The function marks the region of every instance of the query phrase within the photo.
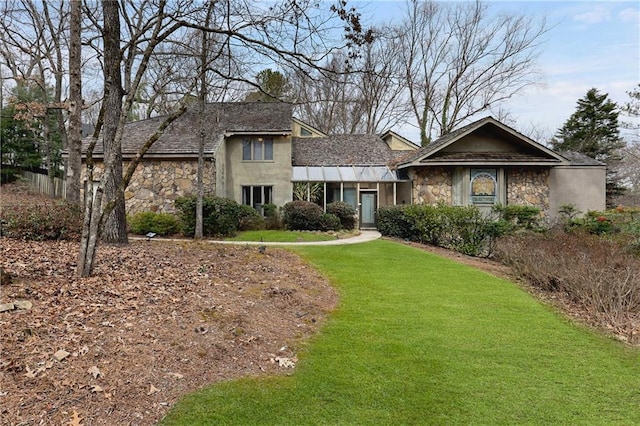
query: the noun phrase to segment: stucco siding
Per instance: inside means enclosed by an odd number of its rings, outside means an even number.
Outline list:
[[[574,204],[577,210],[583,213],[592,210],[600,211],[606,209],[606,201],[605,197],[606,191],[605,167],[581,167],[574,166],[570,167],[557,167],[552,169],[550,173],[550,213],[551,217],[558,217],[560,207],[565,204]]]
[[[274,137],[273,152],[273,160],[265,161],[242,161],[242,138],[234,137],[226,140],[225,197],[233,199],[240,203],[242,202],[242,186],[273,186],[273,203],[280,206],[292,200],[293,186],[292,182],[291,149],[290,139],[286,137]]]

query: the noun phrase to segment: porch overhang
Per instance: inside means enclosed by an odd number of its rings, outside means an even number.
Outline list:
[[[382,183],[405,182],[410,180],[400,175],[397,170],[393,170],[386,166],[292,166],[292,182],[377,182]]]

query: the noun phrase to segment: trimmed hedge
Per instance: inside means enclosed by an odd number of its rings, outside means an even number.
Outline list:
[[[476,256],[487,254],[494,231],[490,225],[492,221],[484,216],[475,206],[449,206],[442,204],[435,205],[415,205],[389,206],[378,209],[377,216],[377,223],[378,229],[383,235],[405,239],[417,242],[445,247],[469,255]]]

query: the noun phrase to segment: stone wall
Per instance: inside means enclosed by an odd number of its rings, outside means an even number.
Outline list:
[[[413,182],[413,190],[412,195],[414,204],[433,204],[440,201],[450,205],[452,204],[452,171],[441,167],[427,168],[410,171],[410,177]]]
[[[548,168],[536,168],[510,169],[505,170],[507,186],[507,204],[528,205],[539,207],[544,215],[548,214],[550,203],[549,179],[550,173]],[[442,167],[415,169],[410,171],[410,177],[413,182],[412,195],[414,204],[433,204],[440,201],[449,205],[453,204],[452,190],[453,170]]]
[[[145,211],[167,212],[171,213],[175,212],[174,201],[179,197],[196,193],[197,171],[197,159],[190,159],[186,160],[143,160],[137,167],[125,192],[126,207],[127,215]],[[215,166],[213,160],[209,159],[205,161],[204,177],[205,194],[215,194]],[[94,180],[100,179],[103,169],[102,163],[98,163],[95,168]],[[123,167],[126,171],[127,163]],[[85,178],[83,169],[83,182]]]
[[[549,169],[543,168],[529,168],[525,169],[512,169],[507,171],[507,204],[535,206],[541,208],[543,216],[549,212],[549,178],[550,174]]]

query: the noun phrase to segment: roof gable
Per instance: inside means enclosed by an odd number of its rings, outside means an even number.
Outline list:
[[[414,151],[421,147],[408,139],[407,139],[393,131],[388,130],[380,135],[380,138],[386,142],[390,146],[392,150],[407,151]]]
[[[460,164],[481,163],[490,164],[533,163],[543,165],[552,165],[568,162],[561,155],[542,145],[491,117],[486,117],[482,119],[460,128],[438,139],[425,147],[419,149],[413,155],[405,157],[398,165],[399,168],[435,163],[440,164]]]

